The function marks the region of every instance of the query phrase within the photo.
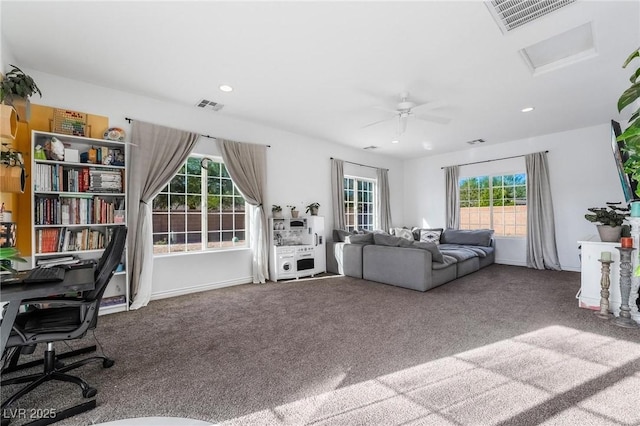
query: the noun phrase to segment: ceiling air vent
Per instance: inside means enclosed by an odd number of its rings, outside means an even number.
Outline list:
[[[368,150],[374,150],[378,148],[379,147],[375,146],[371,145],[371,146],[364,147],[363,149]]]
[[[223,104],[218,103],[204,99],[201,100],[201,101],[196,104],[196,106],[202,108],[207,109],[211,109],[215,111],[217,111],[221,110],[224,106]]]
[[[484,2],[489,11],[496,21],[502,32],[505,33],[527,23],[535,20],[562,7],[575,2],[577,0],[493,0]]]
[[[480,138],[481,139],[477,139],[465,142],[471,145],[473,145],[483,143],[485,142],[485,140]]]

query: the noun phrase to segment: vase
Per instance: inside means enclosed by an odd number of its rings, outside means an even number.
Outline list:
[[[26,181],[25,169],[19,166],[0,165],[0,187],[2,188],[2,192],[19,193],[24,193]]]
[[[318,214],[318,208],[316,207],[311,207],[310,210],[310,214],[313,216],[317,216]]]
[[[283,217],[282,212],[280,211],[273,211],[273,218],[276,219],[282,219]]]
[[[23,98],[15,96],[7,100],[7,104],[12,105],[16,111],[17,116],[19,121],[26,122],[30,121],[30,102],[28,98]]]
[[[294,218],[298,218],[299,212],[298,210],[291,210],[291,217]]]
[[[599,235],[602,242],[619,242],[621,237],[622,227],[620,226],[613,227],[608,225],[597,225]]]

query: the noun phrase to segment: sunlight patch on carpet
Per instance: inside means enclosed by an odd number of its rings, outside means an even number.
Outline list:
[[[274,425],[340,425],[364,424],[409,425],[427,424],[434,425],[498,424],[518,420],[522,423],[529,418],[539,419],[542,411],[545,425],[566,424],[637,424],[640,420],[640,413],[637,409],[637,391],[640,387],[640,373],[616,382],[607,381],[607,375],[623,365],[640,359],[640,344],[618,340],[561,326],[552,326],[532,332],[348,386],[337,387],[342,380],[336,380],[333,390],[220,423],[226,426],[265,424]],[[546,412],[563,404],[553,404],[554,398],[578,399],[576,404],[562,411]]]

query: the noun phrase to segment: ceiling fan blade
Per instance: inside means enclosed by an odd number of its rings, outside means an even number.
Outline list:
[[[419,115],[415,115],[415,119],[416,118],[423,121],[432,122],[440,124],[449,124],[452,120],[451,118],[431,115],[426,115],[423,114]]]
[[[386,119],[380,120],[373,122],[361,127],[362,129],[373,126],[374,125],[388,121],[395,119],[395,117],[391,117]]]
[[[374,108],[383,111],[395,114],[399,113],[397,111],[397,110],[384,106],[380,105],[376,105],[372,107]]]
[[[399,122],[398,123],[398,135],[402,135],[406,130],[407,126],[407,120],[409,116],[410,115],[399,115],[398,118]]]
[[[445,102],[439,101],[433,101],[429,102],[414,106],[412,109],[412,111],[417,109],[421,109],[428,110],[440,108],[446,106]]]

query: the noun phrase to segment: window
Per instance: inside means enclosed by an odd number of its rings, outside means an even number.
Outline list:
[[[202,162],[203,157],[192,154],[171,180],[153,200],[153,232],[154,254],[201,251],[215,248],[246,247],[245,238],[246,234],[245,221],[245,202],[229,176],[225,166],[221,160],[209,160]]]
[[[486,228],[495,229],[495,236],[525,237],[527,229],[526,173],[495,176],[484,176],[464,178],[459,179],[460,197],[460,229],[475,229]]]
[[[358,229],[374,230],[375,222],[375,180],[353,177],[344,177],[344,201],[345,221],[346,229],[350,231]]]

